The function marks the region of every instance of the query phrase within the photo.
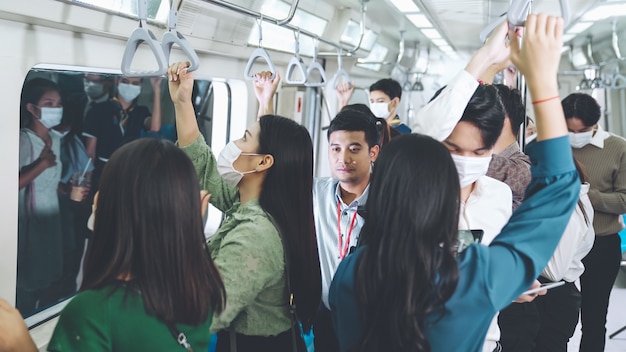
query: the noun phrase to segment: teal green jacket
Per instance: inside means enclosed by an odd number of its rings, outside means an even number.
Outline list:
[[[215,316],[211,328],[212,332],[231,327],[238,333],[254,336],[270,336],[279,334],[291,328],[286,285],[283,245],[277,230],[259,204],[258,199],[252,200],[241,206],[237,189],[224,182],[217,170],[217,163],[209,147],[202,136],[190,145],[181,148],[192,160],[200,180],[200,186],[211,194],[210,203],[226,214],[226,218],[214,236],[209,240],[208,245],[212,257],[220,273],[226,289],[227,302],[224,311],[219,315]]]
[[[507,306],[533,283],[542,271],[553,253],[569,220],[579,196],[580,182],[574,164],[570,145],[567,136],[529,144],[527,150],[531,163],[532,180],[526,191],[525,199],[512,215],[508,223],[489,246],[478,244],[470,245],[457,259],[459,270],[459,280],[455,291],[442,310],[427,315],[425,332],[432,351],[481,351],[489,324],[496,312]],[[355,350],[363,336],[363,322],[354,287],[355,270],[365,248],[360,248],[341,262],[331,285],[329,299],[333,322],[340,344],[341,351]]]

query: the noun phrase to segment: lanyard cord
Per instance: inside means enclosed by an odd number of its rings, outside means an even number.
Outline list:
[[[338,233],[339,255],[339,259],[343,260],[347,254],[350,244],[351,234],[353,230],[355,223],[357,215],[357,211],[355,211],[351,221],[347,232],[347,236],[345,245],[343,244],[343,240],[341,230],[341,201],[338,201],[337,205]]]

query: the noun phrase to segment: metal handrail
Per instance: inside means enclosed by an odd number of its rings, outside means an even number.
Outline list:
[[[308,36],[312,38],[316,38],[317,34],[303,29],[288,23],[283,24],[284,20],[280,20],[266,16],[259,12],[253,11],[244,7],[220,0],[201,0],[203,1],[250,17],[259,18],[263,17],[261,20],[274,24],[296,31],[299,30],[301,34]],[[318,38],[320,42],[322,42],[333,47],[341,50],[346,53],[353,53],[360,48],[359,47],[353,48],[347,48],[339,44],[326,40],[322,38]],[[364,35],[364,31],[363,29],[361,36],[361,40]],[[364,20],[362,21],[362,28],[364,29]],[[363,4],[362,8],[366,8],[364,4]]]
[[[524,27],[526,19],[531,9],[531,4],[532,0],[512,0],[512,1],[507,12],[503,14],[493,21],[483,29],[480,34],[480,38],[481,42],[485,42],[490,33],[499,25],[504,22],[505,18],[509,22],[511,26],[518,27]],[[570,15],[569,0],[560,0],[561,13],[564,23],[564,27],[567,27],[570,21]]]

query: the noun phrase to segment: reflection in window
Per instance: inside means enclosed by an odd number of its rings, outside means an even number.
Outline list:
[[[81,264],[86,246],[91,233],[87,226],[100,175],[109,157],[120,146],[138,138],[153,137],[176,141],[174,109],[167,91],[167,82],[159,78],[131,78],[113,74],[42,69],[32,69],[27,76],[22,91],[22,99],[20,103],[18,240],[16,305],[29,324],[33,325],[55,313],[56,305],[74,294],[82,282]],[[211,143],[213,100],[211,82],[197,80],[194,85],[194,101],[199,123],[204,130],[207,142]]]
[[[127,15],[136,18],[138,17],[137,0],[71,0],[69,1],[89,5],[113,12]],[[149,0],[147,3],[147,9],[148,19],[154,20],[160,23],[164,24],[166,23],[169,10],[169,0]]]

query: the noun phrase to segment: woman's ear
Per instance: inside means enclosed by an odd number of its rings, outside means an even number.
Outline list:
[[[274,162],[274,157],[270,154],[265,154],[260,161],[256,168],[257,171],[264,171],[272,167]]]
[[[37,110],[37,106],[31,103],[27,103],[26,105],[26,109],[32,116],[37,117],[37,114],[35,113]]]

